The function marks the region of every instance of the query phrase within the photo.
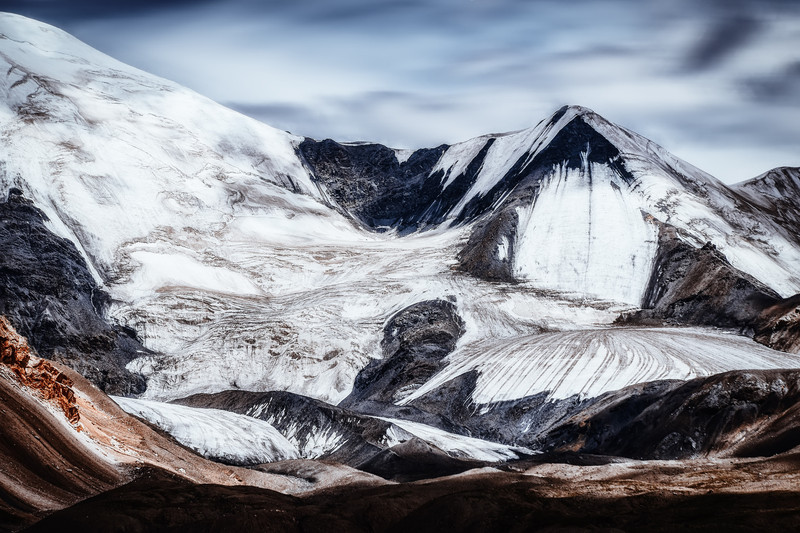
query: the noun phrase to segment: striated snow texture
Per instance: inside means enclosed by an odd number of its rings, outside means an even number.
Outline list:
[[[668,379],[686,380],[736,369],[770,369],[800,367],[800,356],[772,350],[742,336],[700,328],[616,328],[552,333],[516,337],[502,342],[490,341],[477,342],[456,350],[448,359],[449,365],[401,403],[407,404],[453,379],[472,370],[478,370],[479,376],[472,398],[476,405],[518,399],[544,392],[552,399],[562,399],[577,395],[588,398],[638,383]]]
[[[252,465],[297,458],[299,454],[297,449],[271,425],[261,420],[216,409],[203,409],[152,401],[118,397],[111,397],[127,412],[144,419],[170,434],[179,442],[207,458],[225,463],[239,465]]]
[[[246,411],[246,416],[252,417],[274,423],[282,419],[292,421],[282,429],[282,433],[290,443],[297,448],[301,457],[308,459],[315,459],[322,458],[334,452],[346,443],[347,437],[332,424],[327,425],[315,424],[308,426],[306,421],[297,416],[297,413],[287,409],[265,418],[269,405],[265,403],[255,405]]]
[[[519,453],[533,454],[532,450],[516,447],[512,447],[475,438],[450,433],[428,425],[400,419],[379,417],[379,419],[391,423],[385,437],[385,443],[389,447],[408,441],[412,437],[418,438],[440,449],[452,457],[479,461],[494,462],[501,462],[518,459],[520,457]]]
[[[606,166],[586,163],[579,171],[560,167],[543,182],[536,202],[518,210],[519,227],[514,260],[514,276],[529,280],[535,285],[562,291],[571,291],[592,295],[598,298],[637,304],[641,302],[649,280],[657,245],[657,227],[646,221],[635,198],[627,187],[621,189],[617,184],[620,178]]]

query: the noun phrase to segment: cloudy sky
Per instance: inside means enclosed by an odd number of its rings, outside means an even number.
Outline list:
[[[3,9],[54,24],[119,60],[181,83],[213,99],[280,128],[316,138],[378,141],[395,147],[415,148],[455,142],[482,134],[528,128],[566,103],[583,105],[658,142],[677,155],[730,183],[749,178],[778,165],[800,166],[800,3],[796,0],[614,0],[610,1],[506,0],[174,0],[170,1],[2,0]]]

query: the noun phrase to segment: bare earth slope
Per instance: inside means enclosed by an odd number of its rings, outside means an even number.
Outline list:
[[[793,530],[800,526],[800,493],[796,492],[796,456],[780,461],[739,464],[694,462],[687,464],[664,462],[653,464],[614,464],[596,467],[571,467],[567,465],[537,465],[521,474],[493,471],[477,472],[434,481],[381,487],[333,490],[303,498],[293,498],[258,489],[207,485],[194,486],[154,475],[86,501],[40,522],[29,531],[47,531],[64,526],[72,530],[147,531],[180,529],[198,531],[406,531],[572,531],[581,530],[620,531],[726,531]]]

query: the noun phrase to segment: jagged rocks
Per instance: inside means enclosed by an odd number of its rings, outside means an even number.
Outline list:
[[[771,170],[755,178],[732,187],[751,203],[755,204],[759,209],[766,213],[779,225],[787,231],[786,236],[800,245],[800,205],[798,201],[800,197],[800,168],[794,167],[780,167]]]
[[[296,445],[302,457],[312,459],[323,459],[336,461],[356,467],[383,449],[380,441],[390,424],[386,422],[317,400],[288,392],[276,391],[263,393],[230,390],[214,394],[198,394],[172,402],[192,407],[220,409],[260,419],[269,423]]]
[[[398,228],[404,231],[414,231],[418,226],[441,221],[441,213],[428,212],[431,204],[442,192],[442,172],[431,174],[432,169],[447,147],[443,145],[436,148],[416,150],[407,160],[399,162],[394,150],[378,144],[341,144],[329,139],[322,141],[307,139],[298,146],[299,154],[311,168],[313,178],[322,185],[326,193],[347,213],[353,216],[369,228],[379,230],[391,228]],[[454,198],[451,204],[458,200]]]
[[[355,381],[353,392],[340,405],[351,406],[367,400],[375,402],[395,403],[421,386],[443,366],[443,360],[455,347],[457,341],[464,332],[464,323],[458,314],[455,304],[444,300],[430,300],[413,304],[394,315],[385,326],[382,344],[383,358],[372,362],[360,372]]]
[[[781,301],[767,308],[761,313],[759,323],[754,338],[758,342],[778,350],[793,353],[800,353],[800,294],[794,296]]]
[[[81,418],[75,402],[75,396],[72,388],[73,382],[67,376],[43,359],[32,359],[30,349],[25,339],[18,334],[5,317],[0,316],[0,362],[11,370],[22,384],[30,388],[42,398],[59,406],[68,420],[75,425]]]
[[[513,258],[515,254],[515,246],[518,222],[518,215],[515,209],[506,209],[494,217],[477,224],[471,233],[467,244],[458,255],[459,269],[486,280],[511,282],[515,281],[513,270]]]
[[[18,335],[5,317],[0,316],[0,362],[10,368],[20,379],[24,379],[25,371],[31,358],[30,349],[25,339]]]
[[[678,324],[701,325],[735,328],[752,332],[758,321],[759,315],[764,308],[781,300],[776,292],[754,278],[734,268],[713,244],[709,243],[698,249],[680,239],[675,228],[657,222],[659,228],[659,242],[658,251],[642,304],[642,310],[619,318],[621,322],[644,322],[656,320],[664,320]]]
[[[641,310],[620,316],[617,322],[621,324],[644,324],[664,321],[670,324],[712,326],[735,329],[753,336],[756,341],[777,350],[796,353],[800,350],[800,294],[784,299],[763,283],[733,267],[711,242],[698,249],[680,239],[675,228],[659,223],[659,248]]]
[[[11,188],[6,202],[0,202],[0,290],[0,310],[41,356],[68,365],[84,375],[105,391],[118,394],[136,394],[144,391],[145,383],[143,378],[125,369],[125,364],[145,350],[137,340],[132,330],[111,325],[102,318],[111,298],[97,286],[83,258],[71,242],[55,235],[45,226],[46,216],[21,194],[19,189]]]

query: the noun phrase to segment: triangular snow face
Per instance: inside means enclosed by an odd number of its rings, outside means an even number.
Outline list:
[[[680,236],[696,247],[712,241],[735,267],[757,278],[785,296],[800,291],[800,253],[769,215],[743,201],[742,197],[712,177],[678,159],[645,138],[609,122],[589,110],[574,106],[561,109],[545,124],[527,132],[538,140],[524,143],[530,149],[517,159],[516,172],[496,176],[467,202],[464,212],[473,210],[484,218],[473,232],[468,246],[462,253],[462,265],[471,272],[488,278],[524,280],[537,287],[639,305],[648,283],[657,246],[656,220],[678,228]]]

